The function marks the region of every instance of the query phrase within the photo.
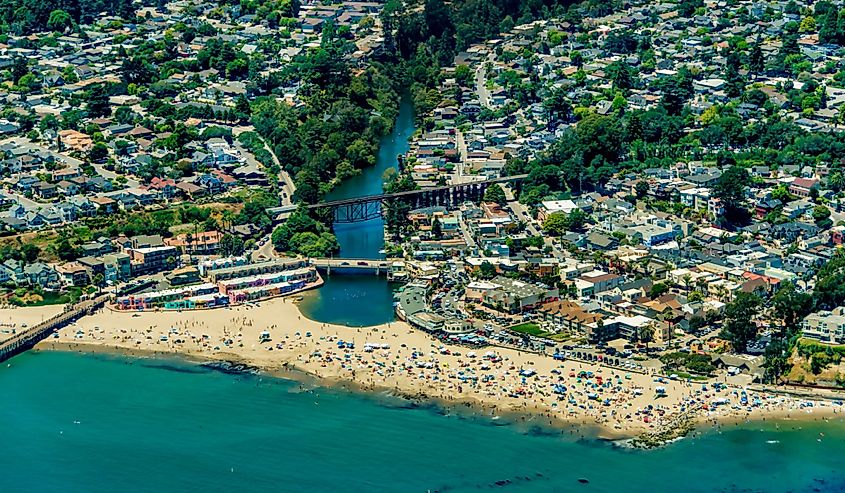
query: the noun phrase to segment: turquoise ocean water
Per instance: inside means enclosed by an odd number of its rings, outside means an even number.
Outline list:
[[[21,355],[0,368],[2,468],[1,492],[206,492],[229,491],[260,492],[472,492],[830,492],[845,491],[845,429],[841,423],[805,423],[800,431],[784,424],[778,432],[771,424],[745,425],[682,440],[657,451],[629,451],[598,440],[578,440],[565,433],[537,430],[525,425],[445,412],[433,407],[415,407],[395,399],[324,389],[302,390],[297,382],[260,376],[226,374],[173,360],[132,360],[117,356],[40,352]]]

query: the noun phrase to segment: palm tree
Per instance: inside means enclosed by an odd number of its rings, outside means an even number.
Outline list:
[[[837,171],[830,174],[828,178],[828,186],[832,189],[837,191],[842,190],[845,186],[845,177],[841,172]]]
[[[683,282],[685,286],[685,291],[689,293],[691,282],[691,275],[689,274],[685,274],[682,278]]]
[[[222,213],[222,217],[223,227],[225,231],[231,229],[232,223],[234,216],[231,210],[226,209]]]
[[[648,324],[639,328],[637,332],[637,337],[639,341],[645,343],[646,347],[646,354],[649,350],[649,343],[654,340],[655,329],[652,324]]]
[[[187,233],[185,241],[187,245],[187,249],[189,256],[189,258],[192,262],[192,251],[191,244],[192,246],[194,240],[194,236],[190,233]]]

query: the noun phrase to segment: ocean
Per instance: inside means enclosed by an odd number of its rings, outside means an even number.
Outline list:
[[[653,451],[630,450],[596,439],[581,439],[563,432],[443,410],[434,406],[417,406],[389,397],[306,386],[294,381],[258,375],[227,374],[178,360],[145,359],[46,351],[19,355],[0,368],[0,441],[3,445],[0,492],[399,492],[615,492],[845,492],[845,429],[841,422],[782,423],[779,431],[770,423],[726,427],[722,432],[708,431]]]

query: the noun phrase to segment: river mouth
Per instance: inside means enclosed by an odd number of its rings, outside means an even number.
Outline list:
[[[362,275],[336,274],[324,275],[324,285],[319,289],[304,293],[300,308],[305,316],[315,321],[359,327],[383,324],[395,320],[393,305],[393,286],[383,277],[377,277],[372,274]],[[409,139],[416,130],[413,105],[410,94],[402,94],[399,106],[399,112],[391,133],[381,139],[375,165],[365,169],[358,175],[344,181],[326,196],[326,200],[339,200],[383,193],[383,173],[388,169],[398,167],[397,156],[405,154],[410,149]],[[340,246],[340,252],[335,258],[364,259],[382,259],[384,246],[384,221],[380,218],[362,222],[332,225]]]

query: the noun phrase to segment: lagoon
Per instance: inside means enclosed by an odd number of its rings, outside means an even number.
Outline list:
[[[325,285],[318,290],[304,293],[300,308],[307,317],[321,322],[347,324],[354,326],[376,325],[394,320],[392,287],[383,279],[372,276],[344,275],[325,276]],[[328,194],[325,200],[338,200],[382,193],[384,172],[388,169],[398,167],[397,156],[406,153],[409,148],[408,138],[416,131],[413,106],[409,95],[404,95],[400,101],[399,112],[391,133],[381,139],[375,166],[362,170],[361,174],[346,180]],[[338,257],[376,259],[385,257],[380,252],[384,247],[384,221],[379,218],[368,221],[350,224],[334,224],[334,230],[341,247]]]

